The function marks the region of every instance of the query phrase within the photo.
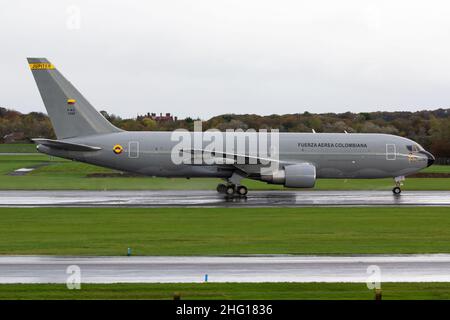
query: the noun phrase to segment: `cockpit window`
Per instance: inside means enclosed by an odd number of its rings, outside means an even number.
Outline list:
[[[418,152],[420,151],[420,147],[417,145],[408,145],[406,146],[408,150],[408,151],[413,152]]]

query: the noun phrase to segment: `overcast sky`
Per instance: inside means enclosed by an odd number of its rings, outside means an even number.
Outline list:
[[[0,9],[0,106],[16,108],[22,112],[45,110],[26,61],[27,56],[47,57],[86,97],[97,108],[126,117],[147,112],[171,112],[181,117],[190,116],[205,119],[217,114],[230,113],[282,114],[304,112],[330,112],[392,110],[415,110],[450,106],[450,3],[446,1],[367,1],[363,0],[339,1],[192,0],[126,1],[103,0],[89,1],[15,1],[2,1]]]

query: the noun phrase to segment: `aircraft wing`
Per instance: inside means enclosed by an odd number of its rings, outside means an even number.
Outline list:
[[[193,160],[197,158],[204,159],[206,158],[214,160],[212,164],[236,165],[240,164],[244,165],[267,165],[274,161],[278,162],[280,161],[276,159],[272,159],[268,157],[263,157],[248,155],[244,155],[236,153],[218,152],[218,151],[202,149],[192,149],[187,150],[185,149],[180,151],[192,154],[190,160]],[[191,163],[195,163],[194,161]]]
[[[190,164],[196,164],[195,158],[204,160],[209,159],[208,164],[203,161],[197,161],[203,165],[208,165],[209,162],[212,165],[233,166],[242,170],[246,167],[258,167],[258,168],[271,165],[274,161],[280,165],[296,164],[267,157],[254,156],[236,153],[222,152],[212,150],[200,149],[192,149],[186,150],[186,149],[180,151],[188,153],[191,155],[190,159]]]
[[[32,141],[36,143],[38,145],[43,145],[51,148],[64,150],[71,151],[97,151],[102,149],[100,147],[88,146],[88,145],[72,143],[59,140],[46,139],[40,138],[32,139]]]

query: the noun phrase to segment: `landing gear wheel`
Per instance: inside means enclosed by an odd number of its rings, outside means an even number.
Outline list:
[[[216,188],[217,192],[221,193],[225,193],[226,191],[226,185],[224,184],[218,184],[217,189]]]
[[[239,186],[237,189],[237,191],[238,195],[243,196],[245,196],[248,192],[247,188],[244,186]]]
[[[235,187],[231,185],[226,187],[226,192],[225,192],[228,196],[232,196],[235,192]]]
[[[400,195],[401,191],[401,188],[399,187],[394,187],[392,190],[392,191],[394,194],[395,195]]]

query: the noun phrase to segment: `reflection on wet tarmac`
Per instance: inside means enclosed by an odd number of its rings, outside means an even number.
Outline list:
[[[450,191],[405,191],[399,196],[395,196],[389,191],[251,191],[247,197],[228,198],[214,191],[195,190],[131,191],[76,191],[0,191],[0,206],[6,207],[21,206],[57,206],[90,207],[124,206],[129,207],[176,207],[180,206],[187,207],[238,207],[323,206],[374,206],[381,205],[385,206],[398,205],[423,206],[430,205],[450,206]]]

